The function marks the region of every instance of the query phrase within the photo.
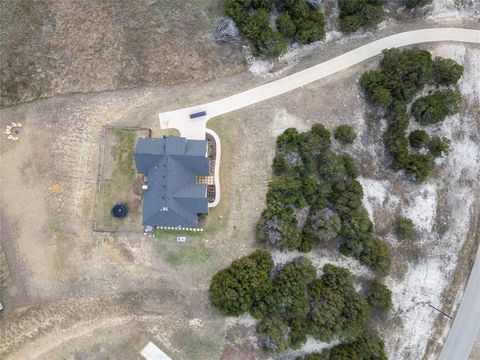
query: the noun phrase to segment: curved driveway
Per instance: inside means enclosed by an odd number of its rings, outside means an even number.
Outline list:
[[[380,54],[386,48],[398,47],[429,42],[440,42],[451,41],[455,42],[480,43],[480,30],[457,28],[430,28],[399,33],[372,42],[345,53],[325,62],[285,77],[216,101],[158,114],[161,128],[174,128],[179,130],[182,136],[193,139],[204,139],[206,124],[209,119],[274,97],[308,84],[333,74]],[[207,116],[191,120],[189,114],[206,110]]]
[[[303,86],[338,72],[363,61],[380,54],[384,49],[430,42],[459,42],[480,44],[480,30],[457,28],[430,28],[399,33],[372,42],[317,65],[285,77],[216,101],[167,112],[159,113],[160,125],[161,129],[174,128],[180,131],[181,136],[193,139],[205,139],[206,125],[209,119],[274,97]],[[440,360],[467,360],[480,328],[480,248],[469,281],[453,324],[440,356]],[[206,110],[207,116],[191,120],[189,114]],[[216,137],[217,147],[220,148],[220,143]],[[218,171],[214,171],[218,180]],[[220,199],[218,195],[215,204]]]

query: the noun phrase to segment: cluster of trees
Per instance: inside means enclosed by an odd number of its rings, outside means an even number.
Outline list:
[[[340,26],[342,31],[346,33],[351,33],[356,31],[361,28],[366,29],[374,28],[384,17],[384,13],[383,8],[384,0],[339,0],[338,2],[340,10]]]
[[[276,176],[270,181],[267,194],[267,207],[262,214],[257,227],[257,238],[262,242],[283,250],[292,250],[297,249],[303,252],[309,252],[314,245],[337,238],[343,240],[340,250],[344,255],[352,256],[382,276],[390,271],[390,251],[386,244],[373,236],[373,225],[362,203],[363,192],[361,184],[357,181],[358,170],[353,159],[347,155],[337,155],[331,151],[331,135],[321,124],[315,124],[310,131],[299,133],[295,128],[288,129],[277,138],[277,153],[273,161],[273,168]],[[296,211],[309,206],[308,216],[302,228],[298,227]]]
[[[210,288],[212,303],[225,315],[237,316],[247,312],[259,320],[256,330],[260,337],[266,350],[271,351],[283,351],[289,348],[299,348],[305,343],[308,335],[320,341],[330,342],[335,337],[347,342],[334,350],[332,354],[358,349],[365,353],[383,354],[383,341],[367,326],[373,309],[389,309],[391,305],[390,291],[381,283],[373,283],[364,296],[356,291],[353,282],[353,276],[349,270],[328,264],[323,267],[323,275],[318,279],[315,268],[308,258],[300,257],[294,259],[272,274],[273,263],[270,254],[262,250],[258,250],[251,254],[233,262],[229,268],[220,271],[214,275]]]
[[[454,85],[459,79],[463,72],[463,67],[452,60],[439,58],[432,59],[431,54],[427,51],[415,48],[405,50],[391,49],[383,51],[383,58],[381,62],[381,69],[368,71],[362,75],[360,82],[369,100],[385,109],[388,126],[383,138],[386,147],[392,156],[392,167],[396,170],[403,169],[409,178],[418,182],[424,182],[435,168],[434,158],[446,155],[449,149],[450,141],[445,138],[430,138],[426,132],[418,130],[412,131],[407,138],[407,131],[410,121],[410,116],[407,111],[407,107],[417,92],[430,82],[438,86]],[[451,89],[447,88],[438,90],[427,96],[420,98],[414,102],[411,108],[412,114],[421,125],[435,124],[441,121],[447,116],[459,112],[460,94]],[[427,149],[427,153],[420,151],[410,151],[409,144],[412,150]]]
[[[324,27],[325,23],[324,15],[315,8],[309,6],[305,0],[227,0],[225,11],[225,15],[232,19],[240,30],[251,44],[254,55],[267,58],[276,58],[286,51],[288,42],[292,40],[296,41],[302,44],[306,44],[323,39],[325,35]],[[275,6],[280,14],[276,20],[275,29],[271,27],[271,11]]]

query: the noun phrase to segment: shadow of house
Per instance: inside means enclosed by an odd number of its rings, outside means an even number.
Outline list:
[[[182,137],[165,137],[163,138],[140,138],[136,146],[135,153],[135,160],[137,172],[144,175],[146,185],[143,186],[144,190],[143,218],[142,222],[145,226],[158,227],[193,228],[198,227],[198,214],[208,214],[207,185],[195,183],[197,176],[209,176],[210,168],[209,161],[207,157],[207,140],[188,140]]]

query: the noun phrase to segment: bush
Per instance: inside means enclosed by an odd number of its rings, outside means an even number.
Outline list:
[[[382,310],[389,310],[393,307],[391,297],[391,293],[390,289],[383,284],[375,280],[370,286],[366,294],[368,303],[374,308]]]
[[[279,32],[283,34],[286,38],[292,38],[295,36],[296,30],[296,26],[294,22],[291,18],[289,14],[285,12],[280,15],[279,16],[276,21],[276,25]]]
[[[398,239],[403,240],[410,240],[410,241],[415,239],[417,234],[415,226],[412,220],[408,218],[403,217],[397,219],[394,227],[395,233]]]
[[[335,139],[339,141],[344,144],[349,144],[353,143],[357,136],[354,131],[352,126],[348,125],[342,125],[338,127],[337,128],[335,132]]]
[[[300,246],[301,240],[297,227],[297,221],[294,215],[294,211],[288,207],[283,209],[281,205],[279,208],[268,208],[264,210],[257,226],[257,239],[261,242],[268,244],[282,250],[285,249],[292,250],[296,249]]]
[[[264,345],[264,349],[268,351],[284,351],[289,348],[288,337],[288,329],[287,325],[280,317],[274,316],[269,316],[263,318],[258,324],[256,328],[257,333],[260,334]]]
[[[335,334],[342,339],[354,339],[362,334],[371,316],[370,308],[364,297],[355,291],[351,272],[346,269],[327,264],[323,269],[324,273],[319,280],[314,280],[311,284],[308,291],[310,298],[310,303],[312,307],[307,317],[309,332],[315,339],[325,342],[330,342]]]
[[[383,4],[383,0],[339,0],[340,16],[340,26],[342,31],[346,33],[351,33],[356,31],[360,28],[368,29],[375,28],[378,23],[383,19],[384,15],[382,6]]]
[[[452,115],[458,112],[461,98],[459,93],[450,89],[436,90],[433,94],[417,99],[412,106],[412,114],[417,121],[423,125],[434,124],[443,121],[446,116]]]
[[[428,147],[429,143],[430,143],[430,139],[429,134],[422,130],[415,130],[410,133],[408,138],[409,140],[410,146],[415,149],[419,149],[424,147]]]
[[[428,147],[431,155],[436,158],[439,157],[443,157],[449,154],[451,142],[448,138],[444,137],[440,138],[441,137],[433,137],[428,144]]]
[[[410,154],[408,163],[405,166],[405,172],[408,177],[413,181],[419,183],[423,183],[433,171],[435,167],[434,158],[431,154]]]
[[[213,277],[210,287],[210,292],[213,305],[226,316],[238,316],[250,310],[256,300],[260,300],[271,291],[271,273],[273,266],[273,261],[270,254],[263,250],[256,250],[252,254],[234,261],[229,267],[216,273]]]
[[[413,97],[415,93],[419,90],[432,78],[433,68],[431,56],[429,52],[418,48],[413,48],[405,50],[394,49],[383,50],[383,55],[380,71],[372,70],[363,74],[360,80],[360,84],[364,89],[369,99],[385,108],[394,100],[401,101],[410,101]]]
[[[438,84],[443,85],[452,85],[456,84],[462,75],[464,70],[463,66],[462,66],[451,59],[447,59],[436,57],[433,62],[433,72],[435,80]]]
[[[388,360],[384,350],[384,343],[378,335],[376,331],[371,330],[367,330],[358,338],[353,341],[334,346],[330,349],[326,349],[319,353],[314,353],[308,354],[303,357],[297,357],[296,360],[376,360]]]
[[[324,28],[325,24],[325,19],[323,14],[316,11],[312,11],[307,14],[304,18],[297,20],[296,25],[297,30],[295,35],[295,39],[301,44],[309,44],[313,42],[322,40],[325,36],[325,32]]]
[[[409,10],[410,9],[424,6],[432,2],[432,0],[406,0],[406,6]]]

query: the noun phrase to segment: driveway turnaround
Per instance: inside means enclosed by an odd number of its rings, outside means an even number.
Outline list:
[[[215,101],[159,114],[160,124],[161,129],[174,128],[180,131],[181,136],[191,139],[205,139],[205,128],[209,119],[271,98],[285,93],[333,74],[378,55],[385,49],[430,42],[451,42],[480,43],[480,30],[457,28],[429,28],[399,33],[374,41],[322,63],[285,77],[237,94]],[[203,116],[195,117],[199,113],[207,113]],[[195,115],[192,119],[189,115]]]

